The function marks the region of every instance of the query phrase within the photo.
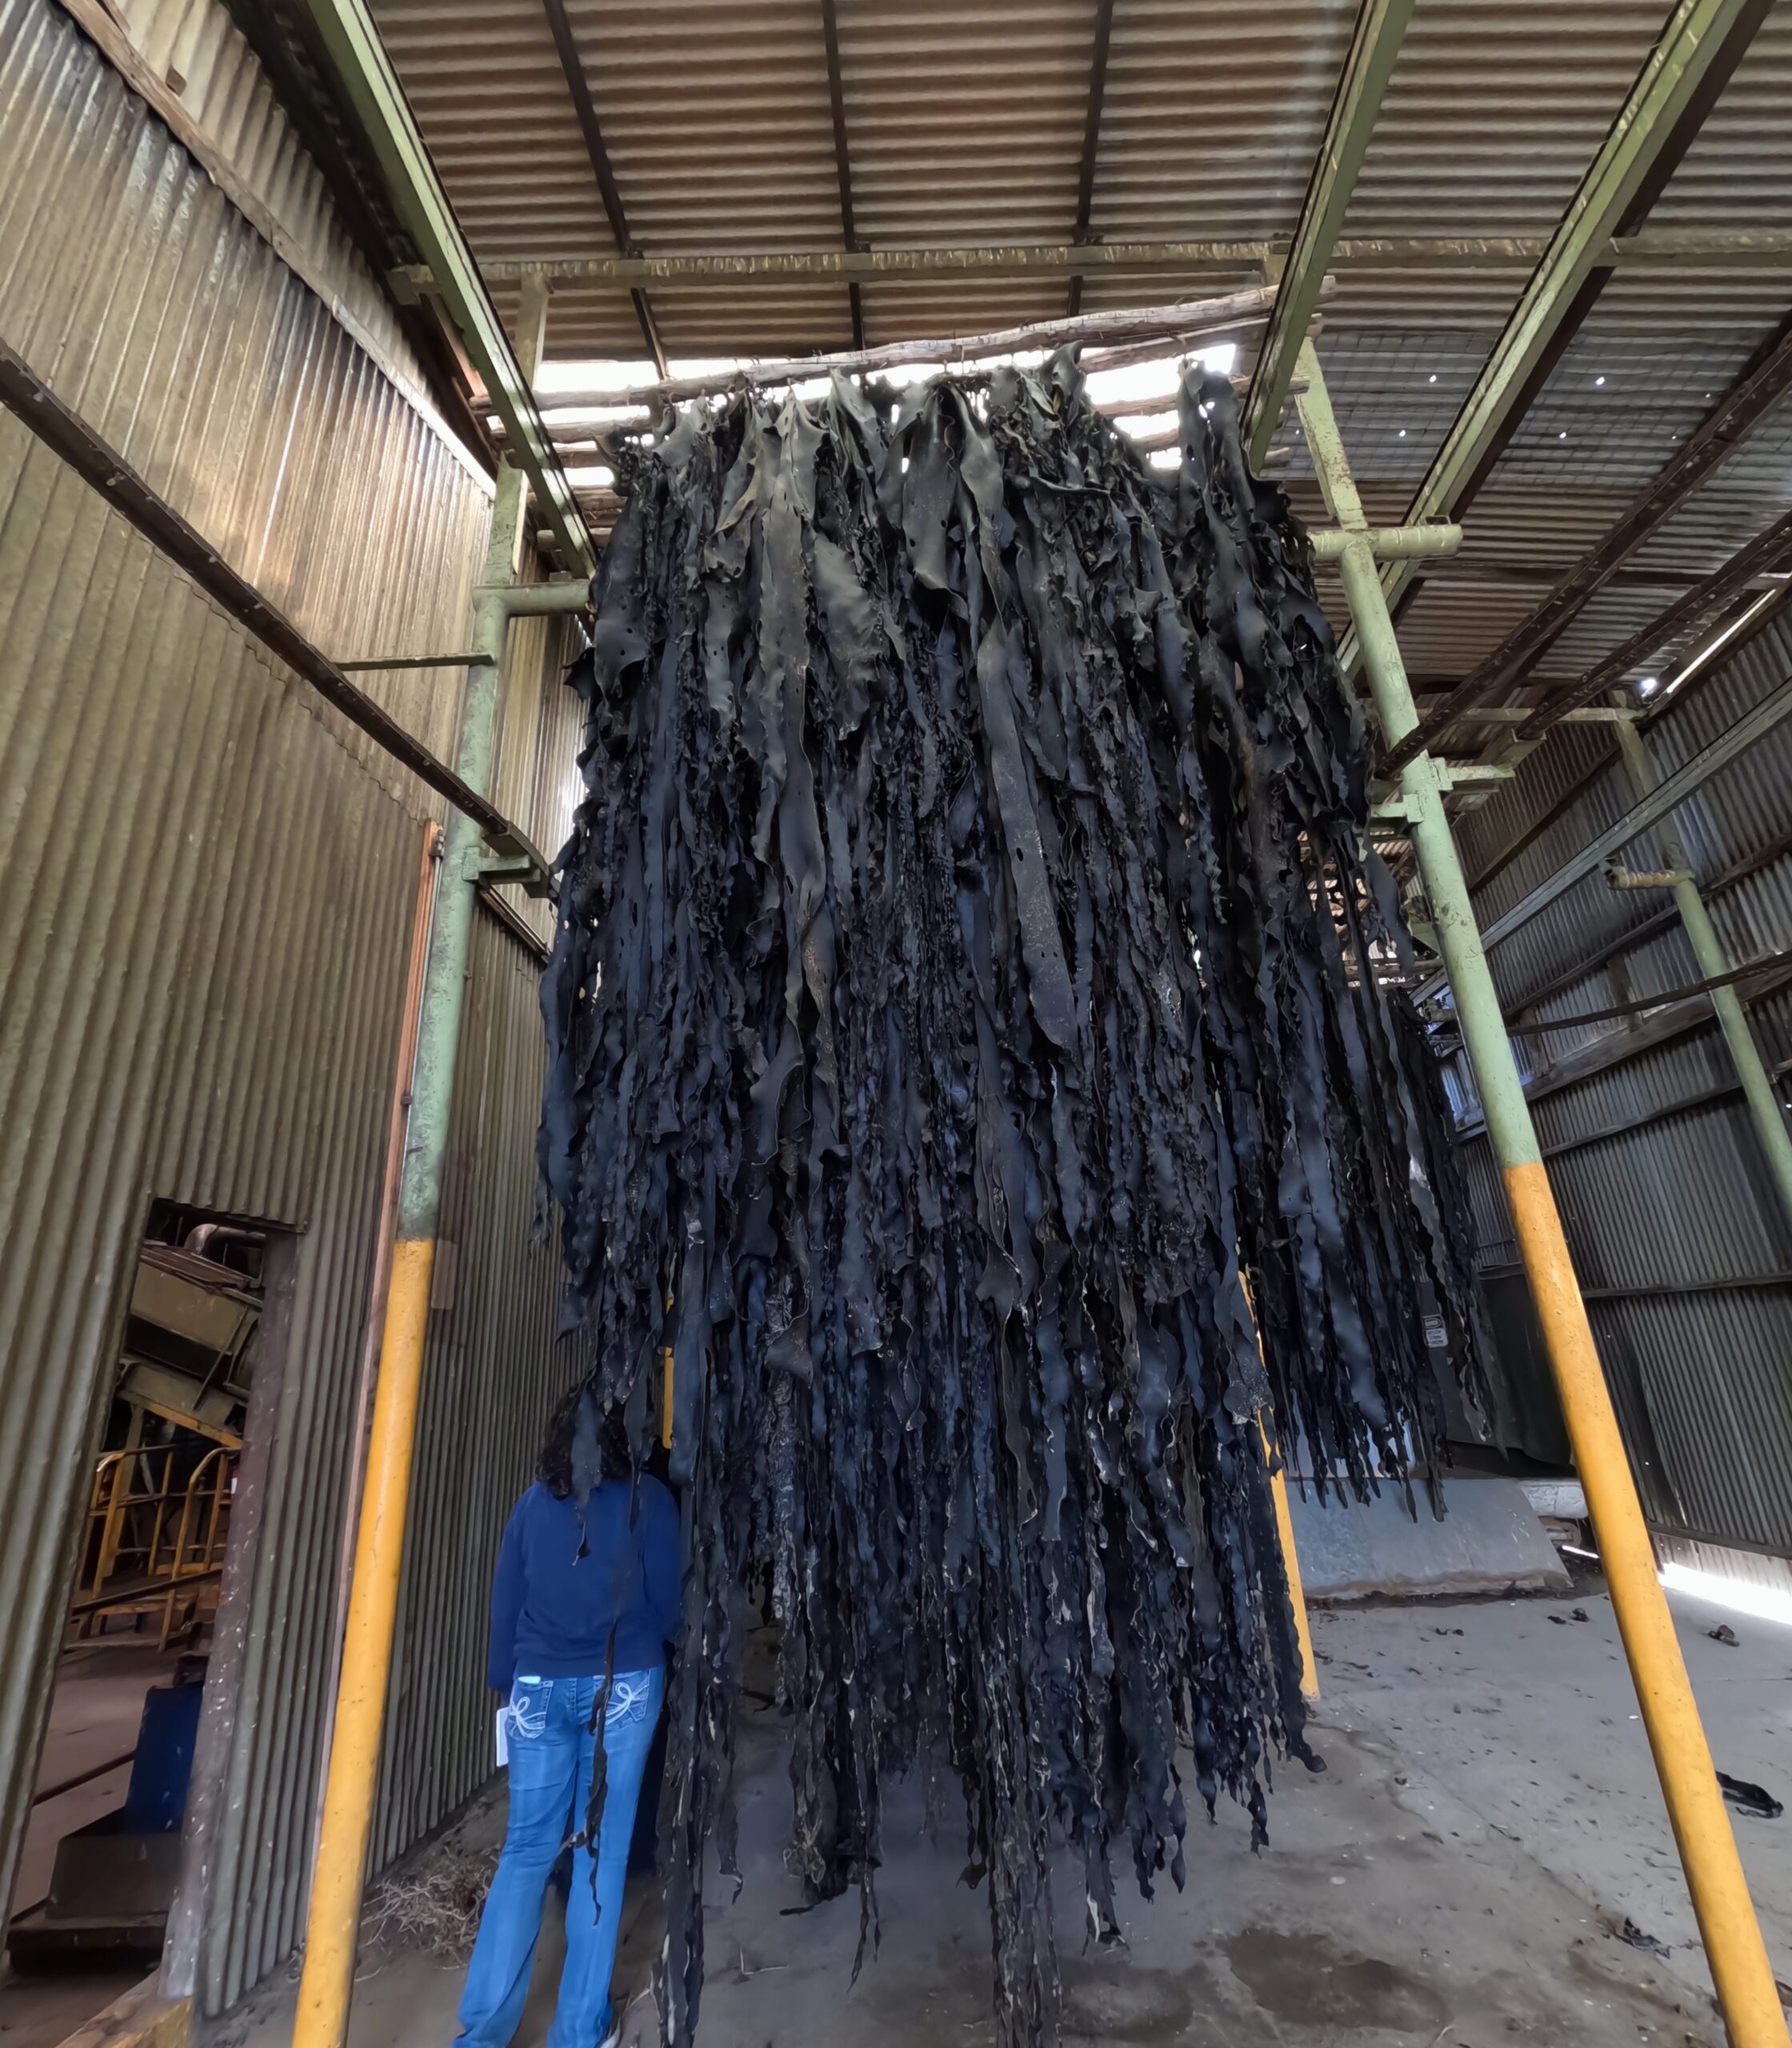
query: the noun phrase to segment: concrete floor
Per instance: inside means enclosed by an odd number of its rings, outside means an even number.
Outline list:
[[[1711,1987],[1607,1598],[1601,1595],[1552,1601],[1495,1602],[1445,1612],[1418,1606],[1315,1614],[1315,1639],[1330,1720],[1373,1731],[1466,1809],[1481,1828],[1522,1848],[1554,1876],[1671,1948],[1670,1967],[1678,1979],[1707,1998]],[[1769,1790],[1789,1811],[1773,1822],[1731,1811],[1733,1825],[1778,1977],[1792,1986],[1792,1628],[1728,1612],[1676,1591],[1669,1598],[1717,1768]],[[1720,1626],[1736,1637],[1734,1647],[1711,1638]]]
[[[1122,1899],[1128,1947],[1106,1956],[1083,1954],[1074,1886],[1061,1897],[1067,2043],[1179,2043],[1189,2048],[1486,2048],[1528,2039],[1556,2048],[1716,2048],[1722,2038],[1709,1993],[1606,1599],[1573,1599],[1334,1612],[1315,1617],[1325,1699],[1317,1738],[1328,1770],[1278,1774],[1268,1850],[1254,1857],[1235,1811],[1191,1830],[1188,1891]],[[919,1790],[906,1787],[892,1803],[881,1880],[882,1948],[850,1986],[858,1912],[853,1898],[799,1917],[800,1891],[781,1864],[789,1807],[784,1746],[774,1713],[750,1715],[740,1746],[742,1893],[713,1886],[703,2048],[914,2048],[918,2042],[990,2042],[986,1906],[958,1883],[962,1846],[926,1834]],[[1683,1638],[1722,1767],[1784,1794],[1792,1775],[1792,1631],[1706,1610],[1676,1597]],[[459,1971],[413,1952],[365,1958],[356,1997],[353,2048],[422,2048],[452,2040]],[[1792,1822],[1737,1820],[1780,1974],[1792,1980]],[[626,2041],[658,2039],[646,1990],[657,1937],[652,1898],[639,1888],[630,1897],[618,1988],[631,1997]],[[282,1985],[229,2034],[247,2048],[274,2048],[289,2037],[291,1986]],[[550,2014],[560,1943],[548,1934],[518,2043],[541,2042]],[[1670,1949],[1664,1960],[1617,1938],[1626,1918]],[[467,1822],[470,1838],[492,1838],[502,1824],[501,1800]],[[1728,1618],[1740,1641],[1734,1650],[1710,1642],[1703,1631]]]
[[[146,1690],[171,1673],[179,1653],[158,1651],[153,1641],[80,1643],[62,1653],[37,1782],[41,1788],[58,1783],[108,1759],[126,1755],[134,1748]],[[54,2045],[137,1982],[141,1972],[127,1966],[83,1966],[65,1972],[10,1974],[0,1983],[0,2048],[54,2048]],[[57,1844],[64,1836],[123,1805],[131,1769],[128,1762],[34,1808],[11,1898],[14,1914],[39,1902],[47,1892]]]

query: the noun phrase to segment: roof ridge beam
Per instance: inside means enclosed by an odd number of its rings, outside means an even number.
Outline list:
[[[1096,270],[1179,271],[1206,267],[1254,271],[1284,251],[1285,237],[1266,238],[983,244],[793,250],[767,250],[530,261],[495,261],[481,266],[489,284],[509,284],[541,274],[553,282],[650,286],[658,282],[727,285],[755,278],[870,281],[883,276],[1065,275]],[[1502,270],[1534,266],[1548,249],[1548,238],[1538,236],[1444,238],[1344,236],[1334,245],[1337,263],[1374,270]],[[1782,266],[1792,256],[1792,231],[1772,230],[1646,230],[1617,238],[1601,254],[1601,263],[1698,268]],[[410,293],[434,288],[427,265],[410,265],[390,274]]]

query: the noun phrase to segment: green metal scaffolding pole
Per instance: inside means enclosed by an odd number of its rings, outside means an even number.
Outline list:
[[[442,869],[434,906],[413,1074],[377,1386],[367,1453],[293,2042],[295,2048],[340,2048],[346,2039],[395,1626],[434,1267],[472,930],[479,886],[494,870],[478,826],[456,812],[446,825]],[[514,586],[527,498],[527,478],[506,463],[499,475],[483,579],[474,594],[472,646],[475,657],[467,670],[457,773],[482,794],[492,779],[502,697],[502,668],[510,618],[575,610],[587,600],[584,580],[526,588]],[[520,355],[526,382],[539,356],[547,288],[541,279],[525,288]]]
[[[1711,990],[1710,998],[1742,1087],[1782,1207],[1792,1221],[1792,1140],[1774,1086],[1754,1041],[1742,1002],[1734,986]],[[1685,845],[1668,816],[1658,823],[1655,834],[1664,869],[1677,874],[1670,888],[1702,976],[1714,979],[1730,974],[1731,967],[1695,880]],[[1618,748],[1638,797],[1647,798],[1659,787],[1662,778],[1641,733],[1631,723],[1620,723],[1615,730]]]
[[[1655,1563],[1655,1558],[1515,1062],[1443,802],[1439,767],[1427,751],[1418,750],[1399,769],[1399,794],[1498,1164],[1665,1801],[1732,2048],[1789,2048],[1786,2018]],[[1345,548],[1339,566],[1385,744],[1394,749],[1419,724],[1374,554],[1314,349],[1304,345],[1296,374],[1306,385],[1298,403],[1327,507],[1338,526],[1358,536]]]

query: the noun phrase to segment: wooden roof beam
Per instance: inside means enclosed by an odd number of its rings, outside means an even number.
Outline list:
[[[630,228],[623,202],[614,175],[582,61],[563,0],[541,0],[617,250],[624,258],[638,258],[641,253]],[[646,346],[662,378],[670,373],[645,287],[634,285],[630,294]]]
[[[1071,241],[1074,246],[1088,242],[1115,0],[1098,0],[1092,44],[1089,92],[1079,166],[1077,210]],[[1070,276],[1066,305],[1067,314],[1073,318],[1081,311],[1083,274],[1079,270]]]
[[[863,247],[856,228],[835,0],[821,0],[840,211],[845,249],[854,253]],[[856,278],[847,283],[853,346],[856,350],[866,347],[862,290]]]

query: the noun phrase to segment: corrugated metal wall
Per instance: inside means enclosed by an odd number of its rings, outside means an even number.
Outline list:
[[[1792,1555],[1792,1238],[1708,1004],[1694,1002],[1687,1026],[1665,1037],[1636,1017],[1514,1039],[1532,1091],[1534,1117],[1651,1522],[1664,1533]],[[1701,974],[1667,898],[1662,892],[1616,891],[1598,874],[1584,879],[1490,952],[1506,1014],[1566,1018],[1697,982]],[[1713,778],[1674,814],[1729,957],[1738,965],[1792,948],[1792,729],[1782,724]],[[1635,794],[1606,734],[1582,727],[1559,729],[1493,802],[1461,822],[1462,850],[1485,927],[1630,806]],[[1792,627],[1780,622],[1699,679],[1651,722],[1646,742],[1664,773],[1695,754],[1792,674]],[[1510,1222],[1481,1136],[1467,1150],[1485,1267],[1496,1274],[1516,1266]],[[1792,981],[1784,979],[1750,1010],[1758,1045],[1777,1078],[1792,1067]],[[1643,834],[1622,856],[1632,868],[1662,865],[1653,835]],[[1456,1098],[1478,1121],[1466,1064],[1458,1064]]]
[[[320,1762],[355,1379],[361,1353],[422,834],[434,801],[203,598],[11,418],[0,421],[0,1595],[10,1627],[0,1682],[0,1881],[8,1882],[46,1706],[79,1495],[107,1402],[130,1262],[152,1195],[263,1218],[298,1232],[296,1295],[228,1774],[230,1794],[200,1958],[206,2006],[215,2012],[291,1950],[300,1930]],[[457,644],[490,516],[486,493],[50,0],[0,0],[0,332],[212,541],[334,654],[420,652]],[[393,1854],[478,1780],[490,1734],[474,1713],[486,1557],[507,1495],[523,1483],[550,1379],[551,1261],[528,1253],[539,1050],[533,954],[489,918],[480,921],[456,1122],[451,1222],[460,1246],[454,1301],[437,1317],[417,1528],[379,1848]],[[502,778],[506,800],[550,845],[565,832],[564,767],[534,730],[560,666],[542,628],[517,638]],[[434,749],[453,752],[458,678],[426,670],[370,686]],[[482,1431],[472,1470],[451,1417],[468,1400],[515,1418]]]
[[[382,354],[418,386],[424,378],[392,305],[334,208],[322,170],[305,150],[262,68],[222,0],[102,0],[153,76],[162,82],[306,259],[306,267],[337,296]]]

